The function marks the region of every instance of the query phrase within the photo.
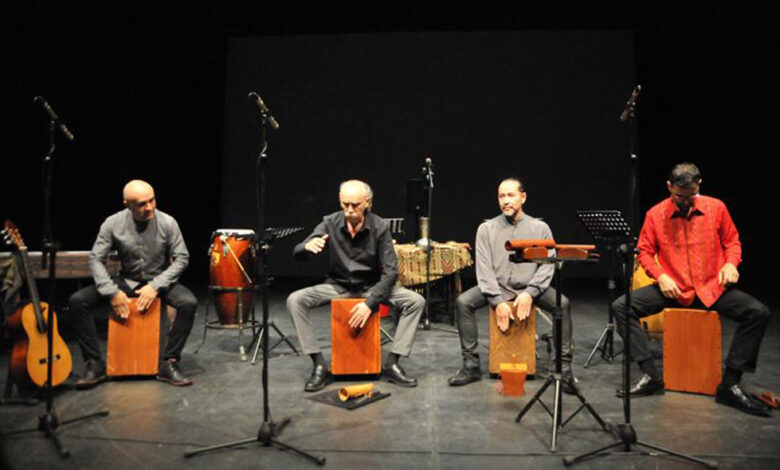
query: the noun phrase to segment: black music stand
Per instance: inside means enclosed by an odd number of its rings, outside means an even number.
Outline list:
[[[593,210],[591,211],[576,211],[577,216],[595,240],[602,243],[608,259],[608,276],[607,285],[609,302],[607,306],[608,314],[608,321],[584,364],[584,369],[589,366],[597,351],[601,351],[602,358],[611,364],[618,353],[614,353],[614,334],[616,330],[616,326],[611,306],[612,302],[617,298],[616,293],[617,288],[614,275],[615,269],[613,251],[621,244],[632,238],[631,229],[619,210]]]
[[[572,387],[575,391],[575,395],[582,404],[566,419],[562,421],[562,349],[561,340],[562,336],[561,273],[563,263],[567,261],[597,262],[597,259],[590,258],[584,259],[560,258],[556,256],[552,257],[532,259],[525,259],[522,254],[522,248],[509,256],[511,262],[531,262],[539,264],[553,264],[555,268],[553,282],[556,292],[556,302],[553,312],[553,335],[556,352],[555,371],[551,373],[546,381],[516,417],[515,422],[519,422],[531,407],[538,402],[552,418],[551,439],[550,451],[555,453],[557,442],[557,433],[584,408],[588,411],[605,431],[610,431],[609,427],[583,395],[576,384],[572,383]],[[552,411],[540,398],[550,385],[554,385],[554,402]]]
[[[254,352],[250,363],[255,364],[257,359],[262,342],[261,338],[264,338],[264,330],[268,327],[273,328],[280,337],[275,343],[266,349],[264,347],[264,354],[266,354],[285,341],[289,347],[294,351],[295,355],[301,355],[296,347],[292,344],[288,338],[275,324],[273,320],[268,320],[267,325],[264,323],[258,332],[254,334],[252,342],[256,342]],[[294,234],[304,230],[304,227],[296,227],[276,228],[268,227],[263,235],[263,241],[270,246],[274,241]],[[270,285],[270,279],[265,280]]]

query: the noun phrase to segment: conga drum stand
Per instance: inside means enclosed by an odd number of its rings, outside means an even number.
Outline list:
[[[256,331],[259,327],[259,323],[255,318],[254,304],[250,308],[248,320],[243,318],[244,312],[243,293],[247,291],[254,291],[259,288],[254,285],[247,287],[226,287],[210,285],[208,287],[210,300],[207,304],[207,308],[204,320],[205,324],[202,341],[193,353],[197,353],[205,342],[208,329],[238,329],[239,356],[242,362],[248,359],[245,348],[243,338],[244,329],[248,327],[252,329],[253,339],[249,346],[250,349],[257,335]],[[216,293],[232,293],[236,294],[236,313],[237,323],[228,325],[222,324],[220,320],[209,320],[210,308]]]
[[[515,422],[519,422],[535,403],[539,403],[552,418],[550,451],[555,453],[557,444],[557,435],[560,430],[584,408],[585,408],[605,431],[610,431],[609,427],[582,394],[576,384],[571,384],[581,404],[568,418],[562,421],[562,349],[561,340],[562,336],[561,277],[562,264],[566,261],[586,261],[596,262],[594,258],[589,258],[587,252],[584,259],[580,259],[565,257],[549,257],[543,258],[529,257],[527,251],[524,255],[524,249],[517,249],[515,253],[509,257],[512,262],[533,262],[539,264],[553,264],[555,268],[553,282],[556,292],[556,302],[553,311],[553,334],[556,353],[555,364],[555,371],[551,373],[546,381],[516,417]],[[554,386],[554,398],[552,411],[540,398],[550,386]],[[544,257],[548,249],[543,248]]]

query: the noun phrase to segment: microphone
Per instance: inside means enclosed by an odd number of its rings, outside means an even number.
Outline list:
[[[641,85],[637,85],[633,90],[629,99],[626,103],[622,112],[620,116],[620,120],[625,122],[629,117],[630,112],[635,106],[641,91]]]
[[[274,130],[278,130],[280,126],[265,104],[260,96],[255,92],[251,92],[247,95],[250,102],[254,102],[259,108],[263,114],[267,115],[267,120],[268,122]]]
[[[34,97],[34,102],[40,104],[49,116],[51,120],[58,124],[58,126],[63,134],[67,140],[72,141],[74,140],[74,136],[67,127],[64,122],[62,122],[58,116],[45,99],[41,96]]]
[[[426,157],[425,162],[426,166],[431,167],[433,166],[432,159],[430,157]]]

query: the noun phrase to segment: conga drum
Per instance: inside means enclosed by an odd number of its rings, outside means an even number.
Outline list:
[[[218,229],[212,235],[212,242],[209,250],[210,262],[210,286],[213,296],[220,323],[224,325],[237,325],[245,322],[253,304],[255,267],[257,259],[257,255],[255,247],[256,236],[254,230],[240,229]],[[241,308],[239,312],[239,299]]]

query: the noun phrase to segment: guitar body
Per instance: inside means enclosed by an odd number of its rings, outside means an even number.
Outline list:
[[[8,327],[12,329],[23,330],[24,334],[17,331],[11,358],[11,376],[15,383],[20,384],[31,382],[40,387],[45,385],[47,377],[48,344],[47,333],[38,330],[35,309],[33,303],[29,303],[17,310],[8,320]],[[58,332],[56,315],[52,315],[53,340],[52,355],[53,360],[52,373],[52,386],[56,386],[66,381],[72,370],[72,356],[66,344]],[[49,309],[47,303],[41,301],[41,312],[48,325]]]
[[[6,244],[17,247],[21,264],[31,301],[16,311],[7,321],[8,328],[15,337],[10,366],[12,380],[18,385],[31,382],[40,387],[46,385],[48,373],[48,344],[47,329],[52,328],[52,368],[51,385],[56,386],[65,381],[72,371],[72,358],[69,349],[58,333],[56,316],[52,310],[50,323],[48,303],[40,302],[37,287],[28,258],[28,250],[17,227],[9,220],[6,220],[2,231],[3,238]],[[26,335],[21,334],[22,329]]]

